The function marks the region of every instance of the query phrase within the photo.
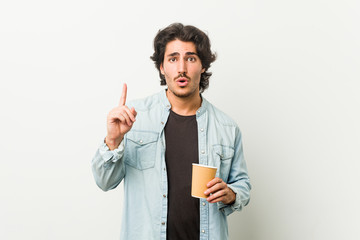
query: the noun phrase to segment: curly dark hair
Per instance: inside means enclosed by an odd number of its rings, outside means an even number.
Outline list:
[[[204,32],[193,26],[189,25],[184,25],[180,23],[174,23],[161,30],[160,29],[154,39],[154,53],[150,58],[154,61],[156,68],[159,70],[160,82],[161,85],[166,85],[165,76],[160,72],[160,67],[164,60],[164,56],[167,43],[177,39],[181,41],[188,42],[193,42],[195,45],[197,53],[201,61],[202,67],[206,70],[201,74],[199,90],[201,94],[209,85],[209,79],[212,73],[207,71],[210,67],[212,62],[216,61],[216,54],[211,52],[211,46],[210,41],[208,37]]]

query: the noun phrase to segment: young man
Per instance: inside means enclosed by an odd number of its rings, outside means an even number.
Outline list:
[[[104,142],[99,148],[92,162],[93,175],[98,186],[105,191],[113,189],[124,179],[124,209],[122,223],[121,239],[132,240],[167,239],[171,240],[182,239],[203,239],[224,240],[228,238],[228,233],[226,216],[237,210],[241,210],[249,201],[250,184],[243,155],[241,134],[235,122],[208,102],[201,94],[208,86],[211,73],[207,72],[215,57],[210,48],[210,42],[207,35],[197,28],[176,23],[158,32],[154,40],[154,53],[151,58],[159,71],[162,85],[167,85],[167,89],[145,99],[134,101],[126,105],[127,87],[124,83],[119,105],[110,111],[107,120],[107,135]],[[217,167],[216,177],[208,183],[206,193],[208,199],[199,199],[191,196],[191,188],[192,162]]]

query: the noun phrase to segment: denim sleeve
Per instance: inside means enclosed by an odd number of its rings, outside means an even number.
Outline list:
[[[124,146],[124,141],[122,141],[117,149],[110,151],[107,145],[103,141],[97,150],[91,162],[93,175],[96,183],[103,191],[107,191],[112,189],[116,187],[121,182],[125,175],[125,167],[123,162]]]
[[[236,127],[236,132],[235,149],[228,180],[228,187],[232,189],[236,195],[236,201],[231,205],[226,205],[221,202],[218,202],[218,207],[225,215],[229,215],[235,211],[240,211],[245,206],[249,203],[251,186],[248,174],[246,163],[244,159],[242,142],[241,131]]]

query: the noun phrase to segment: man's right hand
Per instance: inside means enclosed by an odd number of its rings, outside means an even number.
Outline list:
[[[123,139],[124,135],[132,128],[134,121],[135,123],[137,113],[134,108],[129,109],[125,104],[126,102],[127,89],[127,85],[124,83],[122,93],[120,100],[119,105],[110,111],[107,117],[107,135],[105,141],[110,150],[113,150],[117,148]]]

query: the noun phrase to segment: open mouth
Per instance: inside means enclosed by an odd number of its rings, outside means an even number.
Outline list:
[[[182,87],[187,85],[188,83],[188,79],[184,78],[179,78],[181,79],[176,80],[176,83],[180,86]]]

